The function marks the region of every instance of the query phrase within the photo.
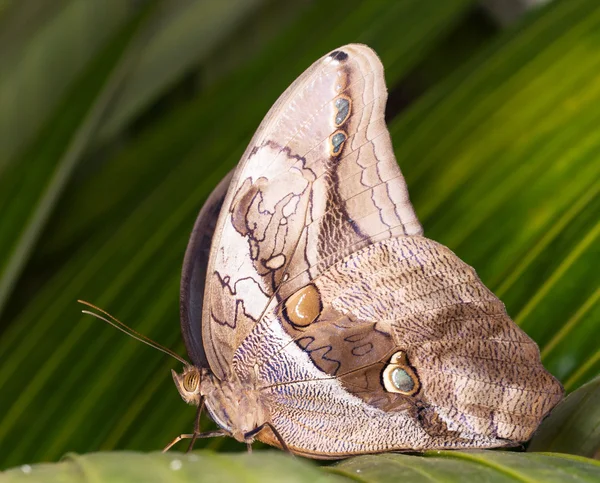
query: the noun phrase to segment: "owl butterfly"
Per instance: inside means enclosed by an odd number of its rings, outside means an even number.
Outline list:
[[[562,385],[542,367],[537,345],[509,318],[501,301],[480,281],[474,270],[447,248],[424,237],[396,160],[384,119],[387,96],[382,64],[375,53],[365,45],[348,45],[323,56],[303,73],[280,97],[261,124],[234,172],[218,185],[199,214],[185,256],[181,289],[181,321],[183,336],[192,363],[173,378],[184,401],[205,408],[222,430],[201,434],[183,435],[179,438],[226,434],[249,443],[256,439],[308,457],[335,458],[364,453],[441,448],[483,448],[507,446],[529,439],[542,419],[562,397]]]

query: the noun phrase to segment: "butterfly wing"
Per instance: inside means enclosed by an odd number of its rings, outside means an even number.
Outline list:
[[[204,204],[195,222],[186,251],[183,264],[180,288],[180,318],[182,334],[188,354],[193,364],[198,367],[209,368],[202,338],[202,312],[206,278],[210,249],[218,218],[234,172],[229,172],[215,188]]]
[[[231,182],[216,229],[208,270],[203,317],[202,339],[210,367],[218,378],[225,377],[235,351],[261,318],[271,299],[286,297],[343,257],[375,241],[395,236],[420,234],[422,230],[410,203],[406,186],[395,159],[384,119],[386,95],[382,64],[370,48],[360,45],[349,45],[318,60],[286,90],[265,118],[241,160]]]
[[[354,454],[407,449],[490,447],[506,446],[529,439],[541,420],[562,397],[562,386],[541,365],[538,347],[507,315],[504,306],[483,284],[472,269],[444,246],[420,236],[389,239],[374,243],[350,255],[324,271],[311,282],[319,294],[319,313],[309,326],[295,325],[288,306],[295,296],[271,306],[264,318],[239,349],[236,368],[257,372],[272,409],[272,421],[286,443],[299,453],[316,457],[336,457]],[[406,366],[414,379],[415,391],[390,392],[383,380],[392,355],[400,352],[406,356]],[[276,445],[275,440],[266,435],[266,441]]]
[[[409,200],[406,185],[395,160],[384,118],[386,94],[382,65],[373,51],[366,46],[348,45],[319,59],[283,94],[262,123],[233,176],[215,232],[208,269],[203,314],[202,339],[210,368],[219,379],[252,380],[259,386],[271,422],[293,451],[320,458],[390,450],[502,446],[526,439],[563,393],[559,383],[541,366],[538,348],[508,317],[501,302],[481,283],[474,271],[443,246],[425,238]],[[390,390],[390,383],[402,384],[402,379],[385,381],[395,367],[412,385],[405,391]],[[274,445],[278,442],[267,429],[258,438]]]

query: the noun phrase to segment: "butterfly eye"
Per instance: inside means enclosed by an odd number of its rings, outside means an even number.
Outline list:
[[[402,350],[393,355],[388,365],[383,372],[383,381],[385,389],[389,392],[398,393],[409,396],[416,394],[420,388],[420,383],[413,369],[409,365],[406,355]]]
[[[183,379],[183,386],[186,391],[191,392],[196,392],[198,388],[200,381],[200,374],[196,371],[186,373]]]
[[[307,327],[320,315],[322,308],[320,295],[318,289],[312,284],[304,287],[289,297],[286,301],[284,307],[284,314],[290,323],[299,327]]]

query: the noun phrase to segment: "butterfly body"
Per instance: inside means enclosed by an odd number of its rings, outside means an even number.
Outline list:
[[[394,156],[384,118],[386,92],[381,63],[372,50],[362,45],[349,45],[328,54],[314,64],[282,95],[264,120],[234,173],[217,187],[201,211],[188,246],[182,280],[182,331],[193,365],[174,377],[183,399],[192,404],[203,404],[220,427],[240,441],[260,440],[310,457],[329,458],[384,451],[507,446],[529,438],[539,423],[562,396],[562,386],[542,367],[537,346],[507,315],[503,305],[481,282],[474,271],[445,246],[424,237]]]

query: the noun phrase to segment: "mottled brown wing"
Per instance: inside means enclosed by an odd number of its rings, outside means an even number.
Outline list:
[[[375,242],[400,235],[419,235],[422,230],[410,203],[406,186],[395,159],[384,119],[384,112],[387,96],[381,62],[372,50],[362,45],[348,45],[319,59],[284,92],[263,121],[234,173],[215,232],[208,269],[203,312],[202,340],[210,367],[217,377],[224,378],[230,369],[233,354],[261,318],[272,299],[283,300],[328,268],[352,253]]]
[[[310,283],[318,302],[316,317],[307,325],[298,325],[296,306],[303,305],[295,295],[270,307],[268,313],[236,353],[236,368],[256,372],[269,399],[273,424],[289,446],[299,453],[319,457],[333,457],[354,454],[406,449],[489,447],[505,446],[529,439],[543,418],[562,397],[562,386],[542,367],[538,347],[507,315],[503,304],[478,278],[475,271],[444,246],[421,236],[401,236],[374,243],[351,254],[325,270]],[[415,389],[409,394],[387,390],[383,379],[393,354],[403,353],[406,365],[415,379]]]

